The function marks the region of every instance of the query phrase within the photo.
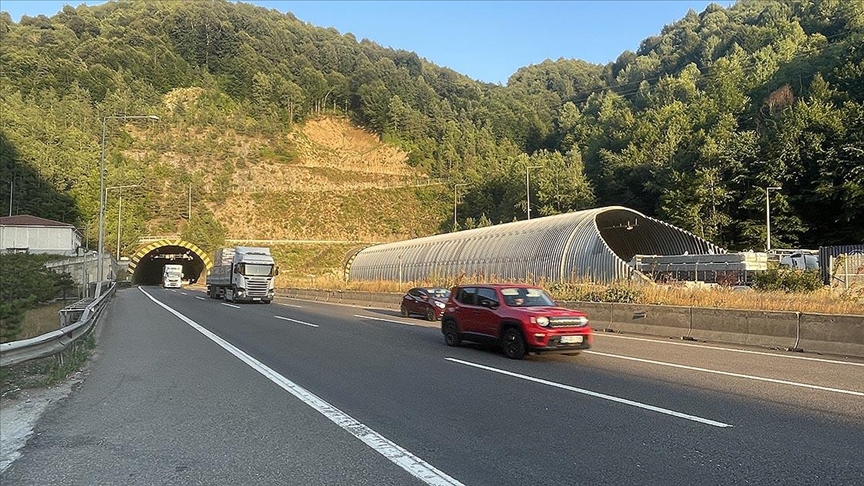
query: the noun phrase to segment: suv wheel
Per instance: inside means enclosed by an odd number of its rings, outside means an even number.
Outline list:
[[[510,327],[505,330],[502,339],[502,347],[505,355],[511,359],[522,359],[526,353],[526,345],[521,332],[518,328]]]
[[[403,303],[400,307],[400,313],[402,317],[408,317],[409,315],[409,314],[408,310],[404,304]]]
[[[451,321],[449,321],[443,324],[443,330],[445,341],[448,346],[459,346],[461,343],[461,338],[459,334],[458,329],[455,323]]]
[[[433,308],[429,307],[426,312],[426,316],[425,316],[428,321],[436,321],[437,319],[436,314]]]

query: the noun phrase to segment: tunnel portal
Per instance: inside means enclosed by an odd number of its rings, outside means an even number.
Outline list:
[[[206,271],[212,267],[212,260],[200,248],[193,244],[182,240],[159,240],[145,246],[138,250],[130,260],[128,271],[132,275],[131,280],[133,284],[142,285],[157,285],[161,283],[163,268],[166,264],[178,264],[183,265],[183,280],[189,283],[194,283],[204,277]]]

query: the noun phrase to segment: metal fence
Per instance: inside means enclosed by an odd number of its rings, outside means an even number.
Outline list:
[[[110,298],[116,290],[116,282],[102,282],[97,288],[96,298],[89,299],[89,304],[82,300],[66,307],[59,312],[60,329],[32,338],[0,344],[0,369],[36,359],[60,353],[81,337],[89,333]]]
[[[844,254],[830,257],[830,264],[831,276],[830,281],[832,287],[839,287],[845,289],[849,289],[853,287],[859,288],[864,287],[864,254]]]

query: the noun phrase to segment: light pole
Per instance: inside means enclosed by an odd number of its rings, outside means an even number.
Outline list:
[[[771,251],[771,238],[770,215],[770,190],[779,190],[782,188],[779,186],[771,186],[765,188],[766,196],[766,230],[767,228],[766,237],[766,252]]]
[[[459,186],[466,186],[469,184],[465,183],[458,183],[454,185],[454,220],[453,231],[456,231],[458,223],[457,222],[457,207],[458,197],[457,190]]]
[[[117,229],[117,240],[116,257],[119,262],[120,256],[120,244],[121,228],[122,206],[122,189],[126,188],[130,188],[139,187],[139,185],[124,185],[122,186],[115,186],[107,187],[105,197],[107,204],[107,191],[114,189],[119,189],[120,191],[119,195]]]
[[[541,166],[534,165],[536,166],[526,166],[526,205],[527,219],[529,220],[531,219],[530,194],[530,187],[529,183],[530,183],[529,173],[530,169],[536,168],[540,168]]]
[[[102,122],[101,152],[100,163],[100,192],[99,215],[98,248],[97,246],[98,255],[97,279],[100,283],[104,278],[103,265],[104,227],[105,195],[107,191],[105,189],[105,156],[106,128],[108,120],[113,119],[125,120],[136,119],[146,119],[155,121],[159,120],[158,116],[152,115],[134,115],[116,114],[103,117]]]

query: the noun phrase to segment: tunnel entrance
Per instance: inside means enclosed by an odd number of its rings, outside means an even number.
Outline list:
[[[161,240],[149,244],[138,250],[130,260],[129,269],[132,283],[139,285],[160,285],[162,278],[163,267],[168,264],[183,265],[183,282],[192,284],[202,279],[206,273],[212,266],[212,261],[203,251],[194,244],[181,240]]]

